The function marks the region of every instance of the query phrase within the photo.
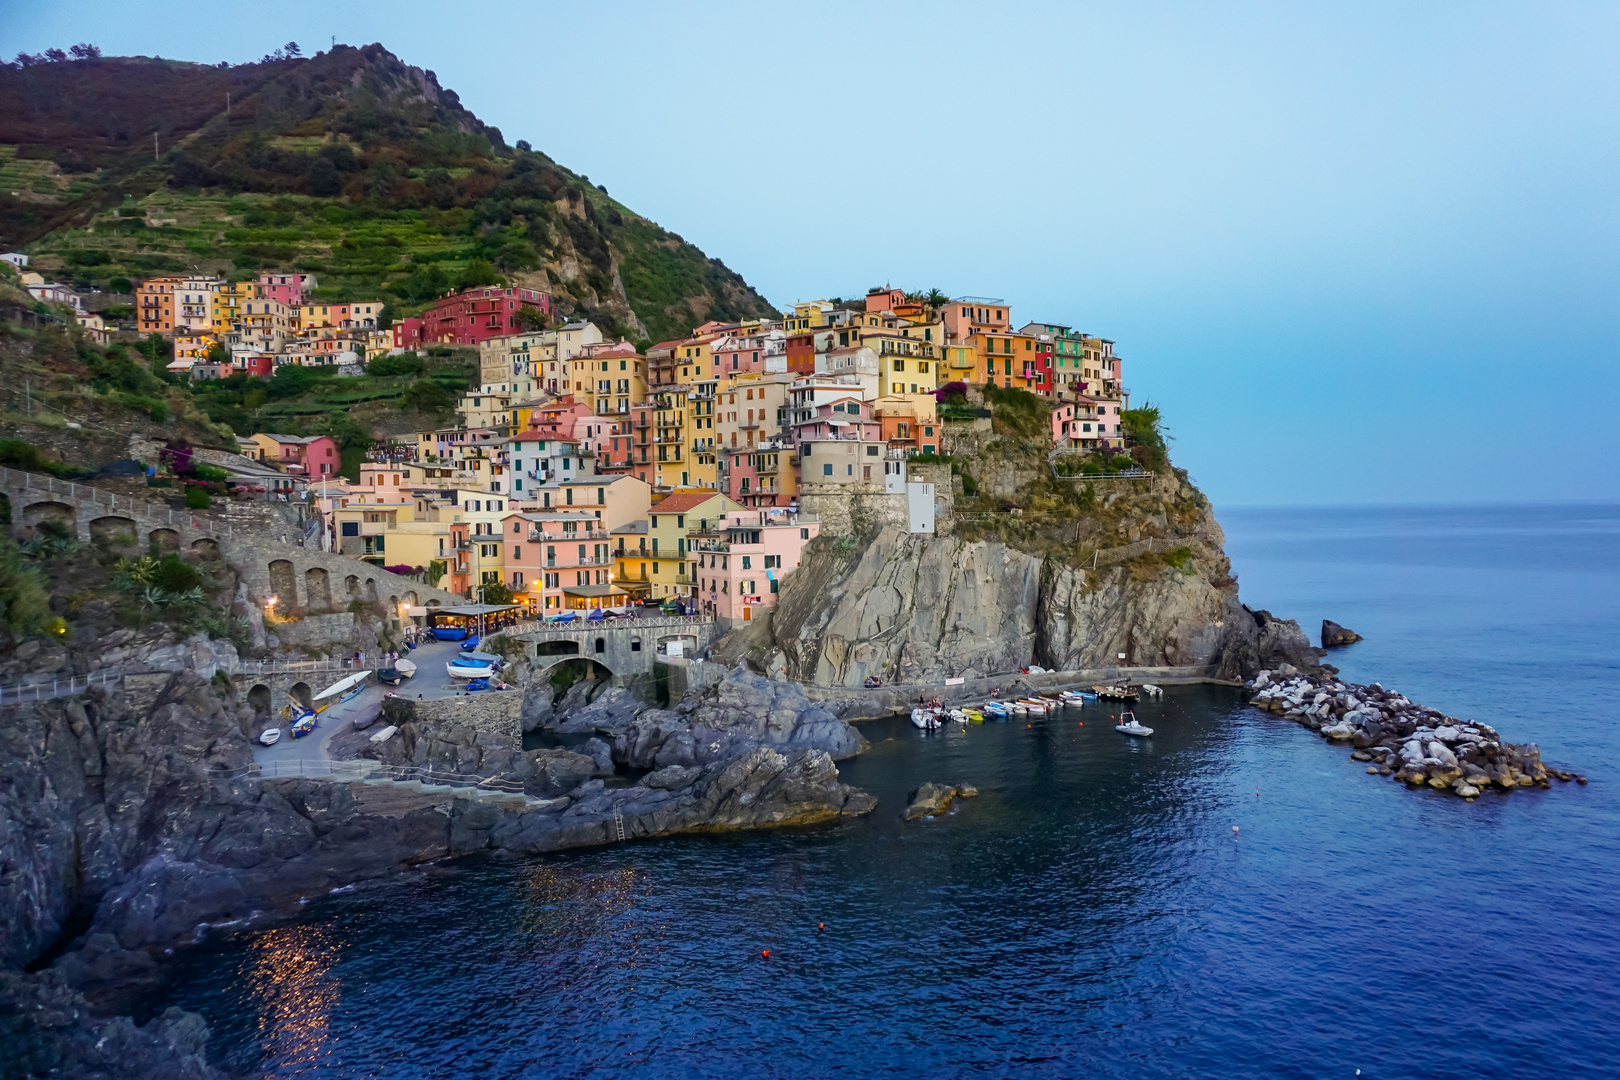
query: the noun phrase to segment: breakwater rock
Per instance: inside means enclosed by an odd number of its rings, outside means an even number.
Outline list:
[[[938,816],[948,813],[956,800],[976,797],[980,792],[971,785],[944,785],[928,782],[911,792],[908,798],[908,804],[902,814],[903,820],[912,821],[924,817]]]
[[[1369,762],[1367,773],[1389,776],[1413,786],[1425,786],[1471,799],[1490,787],[1503,791],[1532,787],[1549,787],[1551,780],[1587,782],[1581,775],[1546,768],[1537,745],[1504,743],[1494,728],[1477,722],[1460,720],[1414,702],[1375,683],[1368,686],[1344,682],[1330,677],[1305,675],[1288,666],[1275,671],[1263,670],[1245,685],[1255,693],[1250,703],[1293,720],[1331,740],[1350,744],[1353,760]]]
[[[1321,644],[1324,649],[1348,645],[1364,640],[1361,635],[1330,620],[1323,620],[1320,635]]]

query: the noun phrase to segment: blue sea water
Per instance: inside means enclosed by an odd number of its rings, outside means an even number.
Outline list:
[[[1218,688],[1179,689],[1136,713],[1158,733],[1139,742],[1114,733],[1108,707],[1069,710],[1043,724],[1005,723],[925,736],[899,720],[866,726],[873,750],[842,767],[845,779],[880,796],[871,817],[826,828],[671,839],[532,859],[474,858],[311,902],[297,920],[209,942],[176,957],[174,982],[160,1001],[201,1011],[213,1027],[211,1058],[247,1075],[332,1077],[1188,1077],[1427,1077],[1615,1074],[1620,991],[1620,741],[1614,692],[1620,625],[1620,508],[1231,510],[1221,515],[1245,600],[1315,629],[1328,616],[1367,637],[1334,657],[1348,679],[1382,682],[1452,714],[1484,720],[1592,781],[1464,801],[1367,775],[1345,751]],[[898,820],[908,790],[925,780],[973,782],[984,793],[947,818],[916,825]]]

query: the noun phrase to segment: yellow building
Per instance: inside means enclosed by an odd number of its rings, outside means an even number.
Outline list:
[[[718,487],[718,473],[716,455],[717,379],[690,382],[688,389],[684,442],[687,453],[687,467],[681,487],[707,488],[712,489]]]
[[[583,387],[577,398],[590,404],[595,415],[605,417],[629,416],[631,404],[646,400],[647,386],[647,360],[628,341],[587,347],[582,357],[573,361],[577,373],[576,382]]]
[[[708,530],[717,523],[722,514],[743,508],[719,493],[697,492],[678,492],[653,505],[648,515],[648,557],[652,565],[647,578],[651,596],[656,599],[696,595],[697,566],[689,551],[688,532]]]
[[[653,482],[656,487],[668,488],[689,486],[689,457],[685,449],[688,444],[686,429],[689,387],[677,386],[661,390],[654,395],[653,400],[656,407],[653,411]]]
[[[211,297],[210,323],[216,335],[232,330],[234,324],[245,314],[247,301],[262,299],[264,295],[263,286],[254,280],[221,284]]]
[[[982,381],[983,375],[979,370],[979,360],[976,349],[972,344],[954,345],[943,346],[941,358],[937,365],[938,385],[954,382]]]

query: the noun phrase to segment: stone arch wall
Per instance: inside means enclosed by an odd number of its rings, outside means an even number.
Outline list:
[[[139,527],[135,520],[127,517],[109,515],[92,519],[89,524],[90,539],[94,542],[122,548],[134,548],[138,545]]]
[[[209,558],[220,556],[220,549],[216,540],[209,538],[198,538],[191,543],[191,550],[195,556]]]
[[[536,670],[531,680],[531,685],[540,685],[548,682],[553,671],[565,664],[582,662],[590,666],[592,677],[610,679],[615,677],[615,672],[600,660],[590,656],[581,655],[557,656],[554,662],[543,666],[535,665]]]
[[[536,643],[534,653],[537,658],[553,656],[569,657],[581,655],[581,649],[579,641],[568,639],[555,639]]]
[[[28,505],[23,509],[21,523],[24,532],[31,535],[41,522],[50,521],[63,525],[71,531],[77,531],[77,516],[74,507],[68,504],[46,499]]]
[[[345,577],[344,582],[344,587],[345,593],[350,600],[359,599],[361,595],[360,584],[360,580],[357,575],[350,574]]]
[[[290,560],[278,559],[270,562],[268,566],[269,580],[271,594],[276,597],[282,610],[290,610],[298,606],[298,600],[296,586],[296,568]]]
[[[293,684],[288,690],[288,695],[291,702],[306,707],[313,707],[313,692],[308,683],[301,681]]]
[[[326,569],[319,567],[309,567],[305,572],[306,609],[312,611],[323,611],[331,609],[333,605],[330,587],[330,578]]]
[[[148,536],[148,544],[157,554],[164,554],[177,553],[180,548],[180,535],[178,531],[167,527],[153,529]]]
[[[272,693],[269,687],[262,683],[257,683],[249,690],[246,696],[247,702],[257,715],[267,715],[271,712],[272,704]]]
[[[370,603],[375,603],[380,602],[375,579],[368,577],[365,581],[365,600]]]

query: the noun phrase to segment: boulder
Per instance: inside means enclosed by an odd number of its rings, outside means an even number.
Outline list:
[[[1321,631],[1322,648],[1330,648],[1344,646],[1363,640],[1362,636],[1330,620],[1323,620]]]
[[[929,782],[912,791],[908,798],[908,804],[901,815],[904,820],[911,821],[927,816],[937,816],[948,813],[956,799],[975,797],[978,793],[976,788],[968,785],[951,786]]]

